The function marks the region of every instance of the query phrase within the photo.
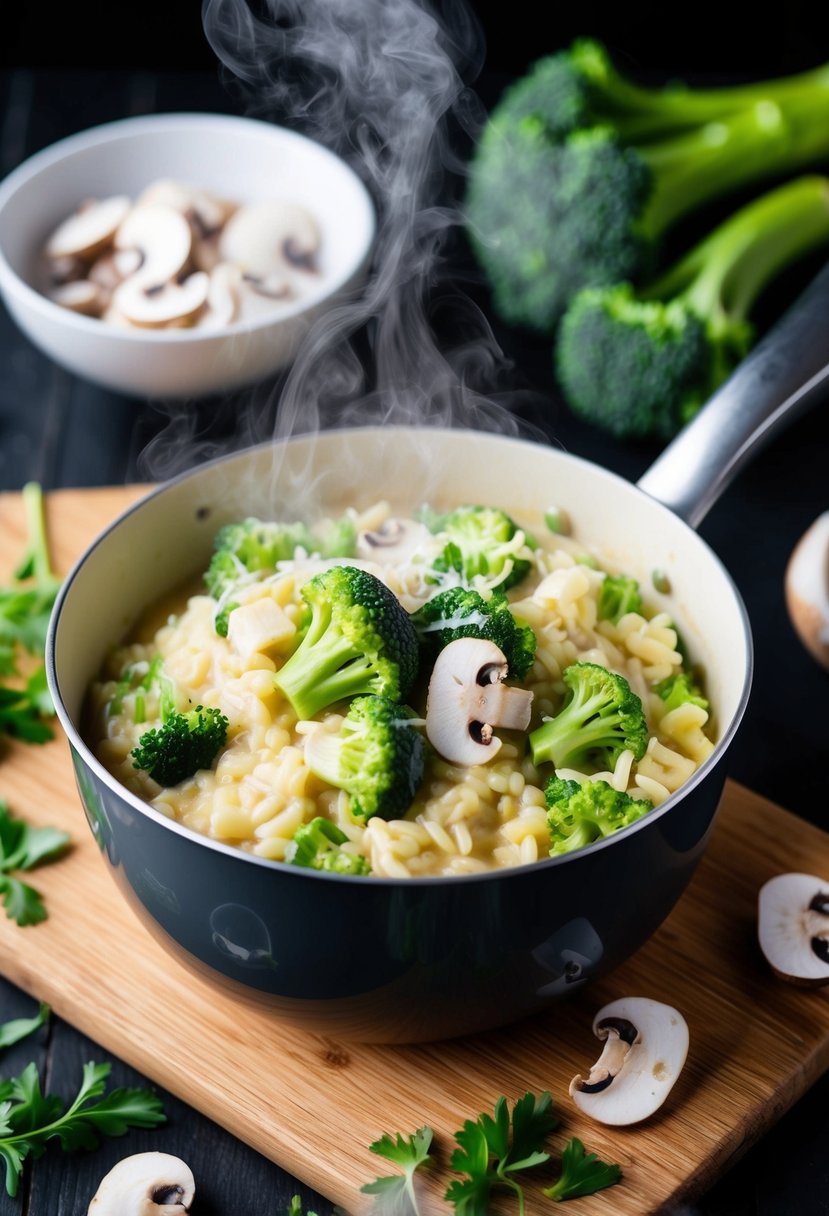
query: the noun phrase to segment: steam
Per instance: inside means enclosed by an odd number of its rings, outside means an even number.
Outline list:
[[[526,429],[503,403],[502,383],[509,367],[486,319],[458,282],[449,254],[461,228],[460,199],[466,156],[485,115],[471,85],[483,63],[485,48],[481,29],[463,0],[445,0],[440,14],[424,0],[258,0],[203,0],[204,31],[222,66],[228,87],[240,93],[247,115],[293,127],[330,148],[349,164],[368,187],[377,209],[378,227],[369,281],[359,293],[315,322],[279,388],[259,388],[241,414],[231,442],[239,446],[311,432],[330,425],[389,424],[472,427],[514,434]],[[169,426],[141,455],[151,476],[167,475],[182,440],[195,444],[202,459],[219,453],[222,443],[187,433],[193,422],[192,410],[171,411]]]

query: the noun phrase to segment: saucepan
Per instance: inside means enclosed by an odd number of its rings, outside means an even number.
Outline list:
[[[663,922],[693,874],[715,824],[731,744],[747,706],[752,672],[752,639],[744,605],[726,569],[694,529],[730,479],[776,427],[821,394],[829,375],[828,266],[697,417],[662,454],[637,485],[544,443],[458,428],[358,427],[295,437],[208,463],[155,489],[111,524],[88,548],[65,580],[51,622],[46,654],[50,689],[71,750],[81,800],[107,869],[142,922],[181,963],[236,993],[312,1030],[368,1042],[412,1042],[468,1034],[505,1024],[557,1002],[631,956]],[[670,579],[670,607],[704,673],[718,731],[714,752],[674,795],[635,824],[578,852],[508,869],[455,877],[397,879],[326,873],[266,860],[189,830],[125,789],[99,762],[84,737],[84,698],[109,649],[126,635],[142,611],[207,564],[217,527],[248,515],[290,518],[385,498],[396,506],[494,501],[525,516],[554,504],[567,510],[579,538],[597,544],[615,565],[645,578],[657,567]]]

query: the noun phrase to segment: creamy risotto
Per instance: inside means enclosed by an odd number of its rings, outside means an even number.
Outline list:
[[[565,782],[601,782],[648,808],[660,804],[687,779],[712,751],[709,711],[702,695],[666,697],[666,690],[688,663],[675,624],[667,613],[649,609],[645,573],[633,610],[609,615],[600,612],[602,589],[608,574],[574,537],[540,527],[531,534],[517,526],[493,569],[465,573],[444,560],[447,540],[438,523],[392,520],[389,504],[381,503],[362,513],[348,512],[347,523],[356,539],[378,533],[394,539],[379,546],[360,544],[347,556],[320,558],[306,541],[269,569],[245,572],[217,598],[200,589],[158,613],[112,654],[90,692],[89,739],[99,759],[119,781],[158,810],[195,830],[262,857],[284,862],[296,861],[296,833],[320,817],[332,825],[330,838],[354,871],[389,877],[460,875],[531,863],[548,856],[554,844],[545,790],[553,776]],[[512,615],[534,632],[536,655],[519,685],[532,693],[529,732],[497,731],[500,747],[489,763],[465,765],[447,760],[427,741],[422,779],[409,809],[397,818],[355,815],[352,795],[322,780],[306,765],[306,746],[315,731],[339,732],[349,705],[340,702],[307,719],[300,719],[273,679],[297,648],[308,625],[309,610],[300,588],[323,570],[342,563],[367,570],[386,586],[410,615],[451,586],[470,585],[486,599],[510,583],[509,572],[527,571],[507,592]],[[641,704],[647,728],[640,757],[623,747],[610,766],[554,769],[551,763],[534,764],[527,736],[560,713],[570,694],[563,674],[576,663],[592,663],[624,677]],[[225,744],[211,765],[168,789],[135,765],[132,753],[148,730],[159,727],[172,704],[179,713],[201,706],[222,711],[228,722]],[[424,733],[431,660],[425,662],[406,701],[412,712],[406,727]],[[264,604],[269,625],[264,631],[233,626],[237,609]],[[226,637],[216,630],[223,615]],[[151,678],[161,668],[164,681]]]

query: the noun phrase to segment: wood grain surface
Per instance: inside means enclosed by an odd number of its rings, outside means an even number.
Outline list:
[[[572,1134],[602,1157],[621,1163],[625,1179],[613,1190],[579,1201],[579,1213],[631,1216],[663,1211],[705,1189],[829,1067],[829,989],[806,991],[781,984],[770,974],[755,943],[756,891],[769,876],[787,870],[829,873],[829,836],[735,783],[729,783],[710,847],[689,889],[665,924],[633,960],[566,1003],[513,1027],[470,1039],[407,1048],[354,1045],[308,1034],[239,1003],[181,968],[142,927],[120,897],[86,825],[75,788],[66,741],[59,737],[42,747],[10,745],[3,756],[0,796],[31,822],[69,830],[73,844],[65,858],[32,873],[30,880],[44,895],[50,919],[25,930],[0,917],[0,966],[6,976],[91,1038],[351,1212],[360,1211],[359,1185],[385,1170],[367,1146],[384,1131],[409,1133],[426,1122],[435,1129],[437,1170],[425,1193],[437,1198],[452,1176],[448,1164],[454,1130],[504,1094],[512,1100],[527,1091],[551,1090],[562,1122],[549,1143],[554,1156]],[[607,1129],[580,1117],[567,1096],[568,1081],[599,1054],[590,1028],[595,1009],[622,995],[647,995],[676,1005],[689,1021],[691,1046],[687,1065],[660,1115],[636,1129]],[[48,522],[57,567],[64,572],[90,539],[140,492],[131,488],[55,492],[48,500]],[[19,496],[0,495],[0,581],[7,580],[24,543]],[[555,1177],[555,1161],[537,1172],[539,1189]],[[550,1207],[538,1189],[532,1193],[530,1212]]]

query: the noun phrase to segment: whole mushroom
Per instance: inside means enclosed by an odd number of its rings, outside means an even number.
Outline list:
[[[689,1036],[687,1024],[681,1014],[672,1006],[647,998],[628,997],[612,1002],[600,1009],[593,1021],[593,1033],[605,1043],[601,1055],[585,1077],[579,1074],[570,1083],[569,1092],[578,1108],[597,1121],[614,1126],[623,1126],[639,1122],[653,1114],[663,1104],[679,1075],[687,1057]]]
[[[466,766],[488,764],[501,749],[501,741],[493,733],[495,728],[526,730],[530,720],[533,695],[531,691],[505,686],[504,681],[508,673],[507,659],[499,647],[489,640],[467,637],[450,642],[439,654],[434,665],[428,689],[426,715],[426,734],[438,753],[450,762]]]
[[[189,1166],[180,1158],[161,1152],[146,1152],[123,1158],[105,1175],[88,1207],[87,1216],[180,1216],[189,1211],[195,1194],[195,1181]]]
[[[814,875],[799,873],[785,873],[768,880],[760,890],[758,900],[758,938],[761,949],[773,971],[782,979],[801,987],[815,987],[829,984],[829,882]]]
[[[802,643],[815,659],[829,669],[829,511],[822,514],[813,522],[800,539],[793,550],[786,568],[784,583],[786,604],[791,622]]]

